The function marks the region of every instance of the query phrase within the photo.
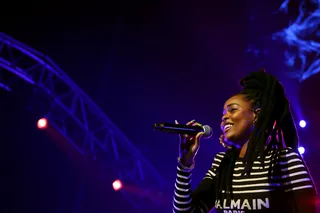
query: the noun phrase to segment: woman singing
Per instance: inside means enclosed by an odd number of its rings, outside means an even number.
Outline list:
[[[219,141],[228,151],[216,154],[211,167],[200,184],[192,192],[191,187],[192,170],[195,164],[194,160],[199,147],[199,141],[203,132],[194,137],[186,135],[181,135],[180,151],[178,163],[173,202],[173,212],[180,213],[197,213],[210,212],[214,207],[218,213],[310,213],[316,213],[315,202],[316,191],[306,165],[297,150],[298,144],[297,131],[289,107],[289,102],[285,95],[284,89],[277,79],[263,71],[252,73],[239,82],[243,88],[241,92],[228,99],[224,105],[221,126],[222,134]],[[186,125],[200,125],[195,121],[191,121]]]

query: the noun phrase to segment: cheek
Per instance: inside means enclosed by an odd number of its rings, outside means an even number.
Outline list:
[[[226,142],[235,142],[239,140],[243,140],[247,138],[248,138],[251,133],[253,129],[253,125],[251,121],[247,120],[242,120],[238,122],[236,126],[234,126],[235,128],[229,130],[225,135]]]
[[[254,117],[252,113],[246,110],[247,111],[241,111],[237,113],[233,114],[235,115],[230,116],[231,120],[234,121],[234,122],[239,124],[248,126],[249,125],[253,125]]]
[[[241,132],[251,132],[253,129],[253,121],[249,120],[243,120],[240,124],[239,122],[239,127],[241,130]]]
[[[237,115],[236,113],[232,119],[235,123],[237,127],[236,129],[239,131],[244,132],[242,131],[250,130],[253,125],[254,118],[251,113],[247,112],[243,112],[238,114]]]

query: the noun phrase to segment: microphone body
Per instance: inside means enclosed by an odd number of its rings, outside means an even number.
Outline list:
[[[162,123],[155,123],[153,126],[154,130],[171,133],[182,134],[195,135],[199,133],[199,132],[203,132],[204,133],[203,137],[206,138],[210,138],[212,134],[212,129],[208,125],[200,126],[189,126],[181,124]]]

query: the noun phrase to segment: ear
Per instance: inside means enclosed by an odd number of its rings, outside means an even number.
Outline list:
[[[258,118],[261,111],[261,108],[256,108],[253,110],[254,114],[254,122],[256,122]]]

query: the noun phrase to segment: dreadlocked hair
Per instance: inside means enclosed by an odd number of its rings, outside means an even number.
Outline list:
[[[255,108],[257,107],[261,109],[252,133],[248,142],[247,150],[244,159],[246,163],[245,172],[249,174],[254,161],[259,156],[262,163],[264,161],[265,147],[281,148],[290,147],[294,149],[298,149],[298,137],[296,127],[292,117],[288,100],[285,95],[284,88],[276,78],[262,70],[260,71],[251,73],[240,81],[240,85],[244,88],[239,94],[243,94],[252,104]]]
[[[251,73],[247,76],[239,81],[243,89],[239,94],[244,95],[247,100],[250,101],[254,109],[260,109],[255,125],[247,145],[247,150],[243,160],[245,165],[245,169],[243,175],[249,175],[255,160],[259,155],[262,165],[263,165],[266,147],[275,149],[289,147],[296,149],[298,148],[298,137],[296,128],[291,114],[288,100],[285,95],[284,88],[276,78],[261,69],[260,71]],[[216,198],[219,198],[220,191],[223,191],[232,196],[231,192],[233,171],[237,159],[240,151],[233,147],[226,152],[226,153],[217,172],[217,183]]]

